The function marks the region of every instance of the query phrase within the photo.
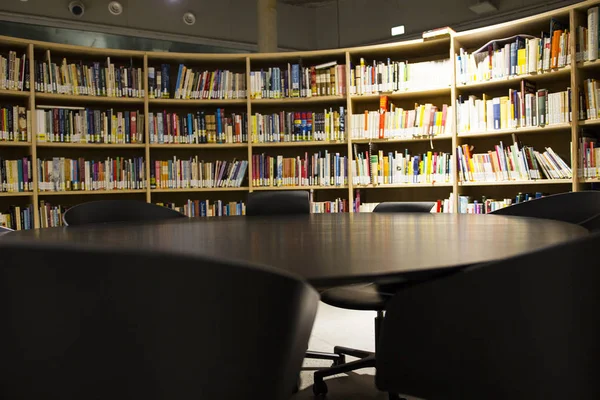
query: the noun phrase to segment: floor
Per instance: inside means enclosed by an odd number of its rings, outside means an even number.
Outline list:
[[[309,349],[319,351],[331,352],[335,344],[370,351],[374,351],[374,322],[375,312],[343,310],[320,303],[312,335],[309,344]],[[387,394],[377,390],[374,383],[375,369],[369,368],[348,375],[344,374],[327,378],[328,394],[324,399],[331,400],[388,400]],[[315,399],[312,390],[314,368],[330,366],[330,362],[317,360],[305,360],[303,370],[301,374],[301,382],[300,391],[291,398],[294,400]]]

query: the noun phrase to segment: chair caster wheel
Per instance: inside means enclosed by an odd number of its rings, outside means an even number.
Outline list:
[[[327,394],[328,390],[327,385],[324,381],[316,381],[316,379],[313,385],[313,391],[314,395],[318,396]]]

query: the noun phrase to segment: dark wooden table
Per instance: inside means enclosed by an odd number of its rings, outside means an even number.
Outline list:
[[[2,236],[2,240],[57,242],[97,246],[137,248],[143,251],[163,251],[207,255],[227,260],[240,260],[244,262],[267,265],[286,270],[305,278],[316,286],[338,285],[345,283],[397,281],[413,277],[421,278],[452,268],[504,258],[560,243],[587,234],[586,230],[576,225],[547,220],[491,215],[419,214],[388,214],[363,213],[359,214],[321,214],[306,216],[264,217],[227,217],[203,219],[180,219],[148,223],[120,223],[21,231]]]

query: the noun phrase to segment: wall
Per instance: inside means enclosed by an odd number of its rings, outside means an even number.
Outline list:
[[[81,18],[74,18],[67,9],[68,0],[29,0],[25,2],[14,0],[0,0],[0,19],[13,20],[8,14],[24,15],[20,22],[38,23],[92,30],[109,33],[144,36],[157,32],[164,33],[154,36],[158,38],[166,38],[172,34],[175,41],[178,35],[197,41],[208,39],[206,44],[225,45],[252,50],[256,49],[257,37],[256,0],[119,0],[124,7],[124,12],[118,16],[110,15],[107,6],[110,0],[82,0],[87,9]],[[278,4],[279,48],[306,50],[316,47],[316,40],[314,22],[315,9]],[[197,19],[195,25],[187,26],[182,21],[182,16],[187,11],[194,12]]]
[[[445,26],[449,26],[458,31],[510,20],[575,3],[575,1],[507,0],[491,0],[499,10],[490,16],[478,16],[469,9],[478,0],[431,0],[427,1],[409,0],[339,0],[339,39],[335,2],[316,9],[317,48],[322,49],[338,47],[346,47],[397,40],[404,40],[411,36],[419,35],[426,30]],[[391,28],[398,25],[405,25],[406,35],[391,38],[390,34]]]

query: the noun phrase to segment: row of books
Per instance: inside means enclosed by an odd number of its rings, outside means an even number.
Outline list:
[[[342,141],[346,140],[346,118],[345,109],[342,105],[338,110],[331,108],[322,112],[306,112],[284,111],[278,113],[268,114],[263,114],[257,113],[252,116],[252,143],[292,142],[313,141]]]
[[[456,57],[456,78],[458,82],[463,84],[487,81],[494,79],[500,79],[527,74],[538,74],[547,72],[570,65],[570,32],[562,23],[555,19],[551,19],[549,33],[543,31],[539,37],[528,35],[519,35],[491,41],[470,54],[462,47]]]
[[[338,153],[332,154],[326,150],[310,155],[306,152],[303,157],[288,158],[281,155],[273,156],[262,154],[253,155],[252,176],[252,184],[256,187],[306,186],[343,186],[348,184],[347,157],[342,156]]]
[[[311,213],[315,214],[330,213],[342,213],[349,212],[348,204],[348,200],[339,198],[332,201],[327,201],[317,202],[311,201]]]
[[[143,157],[133,158],[118,157],[114,158],[107,158],[103,161],[87,160],[83,158],[73,159],[61,157],[55,157],[50,160],[38,159],[39,191],[62,191],[105,190],[123,190],[146,189],[145,161]]]
[[[25,107],[13,105],[8,105],[6,106],[0,106],[0,142],[6,141],[15,142],[20,142],[31,141],[31,133],[30,112]]]
[[[521,91],[509,89],[507,96],[490,98],[483,94],[481,99],[474,95],[466,97],[459,96],[457,103],[457,133],[483,132],[506,129],[513,129],[523,127],[534,127],[571,122],[572,113],[571,108],[571,89],[569,88],[565,91],[550,93],[545,89],[536,90],[534,84],[523,80]]]
[[[150,143],[163,144],[190,144],[213,143],[242,143],[247,142],[247,120],[246,113],[235,113],[225,114],[224,108],[218,108],[213,112],[199,111],[195,113],[180,114],[176,113],[170,113],[166,111],[154,113],[149,113],[149,127]]]
[[[458,208],[457,213],[464,214],[487,214],[500,209],[516,204],[540,198],[546,195],[542,192],[526,193],[519,192],[514,198],[504,198],[500,199],[488,198],[485,195],[478,200],[471,196],[461,195],[458,198]],[[454,195],[452,192],[448,199],[437,201],[438,206],[441,201],[442,207],[436,207],[437,212],[450,213],[454,213]]]
[[[467,145],[457,146],[459,181],[494,182],[516,180],[520,181],[544,179],[565,179],[573,177],[571,169],[564,160],[548,146],[543,152],[539,152],[528,146],[519,146],[516,142],[512,145],[505,147],[501,141],[494,149],[485,153],[472,153],[472,148]]]
[[[25,192],[33,190],[33,180],[31,158],[29,157],[25,157],[18,159],[8,160],[10,159],[3,159],[0,155],[0,192]]]
[[[250,93],[252,99],[267,99],[300,98],[323,96],[344,96],[346,92],[346,72],[345,65],[339,65],[334,61],[305,68],[302,64],[287,64],[287,68],[273,67],[250,72]]]
[[[579,119],[596,119],[600,118],[600,89],[596,79],[586,79],[583,83],[583,88],[579,92]]]
[[[218,69],[213,71],[203,70],[195,70],[183,64],[179,64],[174,90],[170,86],[171,65],[167,64],[163,64],[159,67],[148,67],[149,98],[171,98],[171,93],[175,99],[246,99],[246,77],[245,73],[238,73],[227,70]]]
[[[393,104],[388,105],[387,96],[382,96],[380,100],[380,111],[366,111],[362,114],[352,114],[351,135],[353,139],[405,139],[417,137],[445,135],[451,135],[452,131],[453,117],[452,107],[445,104],[440,108],[432,104],[416,105],[414,109],[404,109]]]
[[[241,201],[237,202],[225,202],[220,200],[216,200],[211,204],[211,200],[187,200],[187,202],[181,206],[178,206],[173,203],[155,203],[158,205],[179,211],[181,213],[191,218],[198,217],[229,216],[238,216],[246,214],[246,207],[245,203]]]
[[[63,226],[63,216],[65,211],[69,208],[61,205],[53,205],[43,200],[40,200],[39,215],[41,228],[56,227]]]
[[[29,91],[30,85],[29,80],[29,61],[25,53],[19,57],[16,51],[9,51],[6,57],[0,54],[0,90],[25,91]]]
[[[240,187],[244,179],[248,165],[248,160],[235,160],[230,161],[222,160],[218,160],[211,162],[203,161],[196,156],[186,160],[174,158],[171,160],[157,160],[152,162],[150,170],[150,184],[152,189],[156,188],[163,189],[197,188]]]
[[[366,64],[364,58],[361,58],[359,64],[351,67],[351,81],[350,94],[357,95],[364,95],[406,91],[411,90],[422,90],[444,88],[450,87],[452,78],[450,59],[411,63],[402,61],[392,61],[388,58],[386,62],[374,60],[370,66]]]
[[[600,178],[600,149],[598,146],[598,139],[589,135],[584,131],[579,139],[578,154],[579,163],[578,168],[578,177],[583,178],[589,178],[593,179]]]
[[[44,108],[35,110],[37,126],[37,138],[38,142],[84,143],[127,144],[144,143],[144,115],[137,111],[116,111],[112,108],[104,110],[87,108]]]
[[[427,151],[427,153],[414,155],[409,154],[407,149],[404,153],[398,151],[385,153],[381,150],[371,155],[368,151],[358,153],[355,149],[355,157],[352,163],[353,185],[377,185],[421,183],[451,183],[454,165],[452,155],[448,153]]]
[[[28,230],[34,228],[34,220],[33,205],[28,205],[23,207],[15,205],[16,206],[10,206],[7,212],[3,213],[0,212],[0,227],[3,227],[15,230]]]
[[[35,91],[44,93],[125,98],[143,98],[144,96],[142,68],[122,65],[114,65],[108,56],[104,66],[99,62],[93,62],[89,65],[82,62],[68,62],[64,57],[61,64],[51,62],[50,51],[47,51],[46,61],[35,61]]]

